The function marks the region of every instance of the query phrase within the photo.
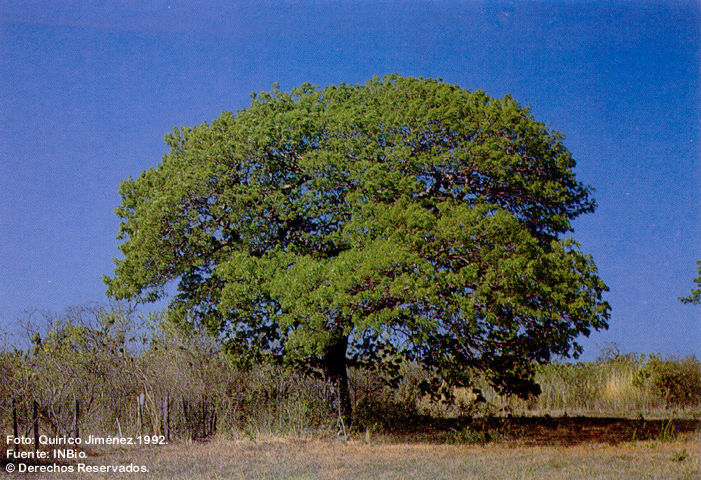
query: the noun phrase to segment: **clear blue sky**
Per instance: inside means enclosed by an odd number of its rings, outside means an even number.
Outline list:
[[[166,150],[162,137],[175,126],[198,124],[249,104],[251,91],[269,90],[274,81],[285,90],[307,81],[320,85],[360,82],[387,73],[439,78],[472,90],[481,89],[498,98],[510,92],[521,104],[530,106],[535,117],[566,135],[566,144],[577,160],[577,178],[595,187],[598,211],[576,220],[574,235],[595,258],[600,274],[611,290],[607,298],[612,305],[611,329],[583,340],[585,359],[595,358],[603,344],[616,341],[624,351],[701,356],[701,307],[683,306],[676,297],[688,294],[696,275],[695,260],[701,258],[699,142],[700,11],[697,1],[635,2],[318,1],[308,2],[116,1],[112,2],[0,0],[0,329],[13,330],[24,309],[61,310],[70,305],[106,301],[101,276],[112,272],[112,258],[119,255],[116,239],[119,182],[157,164]]]

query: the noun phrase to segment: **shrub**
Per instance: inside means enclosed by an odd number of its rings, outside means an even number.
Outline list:
[[[663,401],[666,407],[685,407],[697,405],[701,399],[701,365],[694,355],[681,360],[662,360],[654,355],[640,372],[636,382],[640,385],[649,385],[654,393]]]

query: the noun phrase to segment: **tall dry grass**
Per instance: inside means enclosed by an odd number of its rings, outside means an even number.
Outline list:
[[[682,359],[663,360],[657,355],[642,356],[629,354],[610,359],[602,359],[595,362],[553,363],[537,367],[536,380],[542,391],[540,395],[527,400],[501,397],[488,387],[484,385],[484,394],[488,401],[498,408],[520,413],[604,415],[643,416],[664,416],[671,412],[698,418],[701,404],[701,363],[693,356]]]

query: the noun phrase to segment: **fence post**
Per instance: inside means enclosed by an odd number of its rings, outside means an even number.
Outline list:
[[[191,428],[190,422],[188,416],[188,403],[184,395],[181,397],[183,413],[185,424],[186,433],[188,440],[193,440],[193,434]]]
[[[143,406],[145,398],[144,393],[140,393],[137,399],[137,434],[140,435],[142,434],[143,424]]]
[[[78,438],[80,435],[79,425],[80,407],[80,403],[78,399],[74,399],[74,406],[73,429],[73,434],[74,438]]]
[[[203,396],[201,400],[200,399],[202,409],[201,416],[201,435],[202,437],[206,437],[208,436],[207,427],[207,418],[208,410],[206,402]]]
[[[39,442],[39,425],[38,402],[35,400],[33,400],[33,406],[32,410],[33,410],[32,416],[33,420],[34,446],[34,448],[38,448]]]
[[[12,406],[13,428],[13,434],[14,438],[18,438],[18,424],[16,404],[16,400],[13,396],[12,401]],[[18,444],[15,442],[13,442],[14,446],[13,447],[15,453],[19,452],[18,451]]]
[[[163,402],[162,422],[163,428],[163,434],[166,441],[169,441],[169,396],[166,392]]]
[[[216,405],[213,400],[210,404],[211,404],[212,412],[211,416],[210,429],[210,434],[212,435],[216,433],[217,427],[217,410]]]

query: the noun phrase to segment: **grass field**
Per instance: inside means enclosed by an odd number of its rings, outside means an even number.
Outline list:
[[[10,478],[57,479],[87,478],[96,480],[122,478],[164,480],[231,479],[353,479],[588,479],[701,479],[700,459],[701,443],[697,422],[687,422],[665,434],[664,423],[650,423],[645,427],[633,421],[584,419],[551,419],[535,422],[516,422],[506,428],[503,435],[484,444],[449,444],[445,431],[405,437],[359,433],[348,439],[265,436],[230,439],[218,438],[203,442],[182,442],[144,448],[90,450],[87,463],[95,465],[146,465],[150,472],[121,475],[92,473],[88,474],[39,474],[15,475]],[[643,440],[623,440],[639,434],[634,425],[640,427],[641,437],[657,431],[655,438]]]
[[[148,465],[150,473],[123,475],[129,478],[186,480],[205,479],[430,479],[484,479],[488,478],[523,479],[699,479],[699,440],[688,439],[662,443],[651,441],[626,443],[613,446],[605,444],[583,444],[572,446],[518,446],[503,444],[483,446],[348,442],[270,438],[255,440],[228,441],[222,440],[199,444],[181,444],[93,457],[92,462],[98,464],[118,462]],[[64,477],[101,479],[120,477],[116,475],[85,474]]]

